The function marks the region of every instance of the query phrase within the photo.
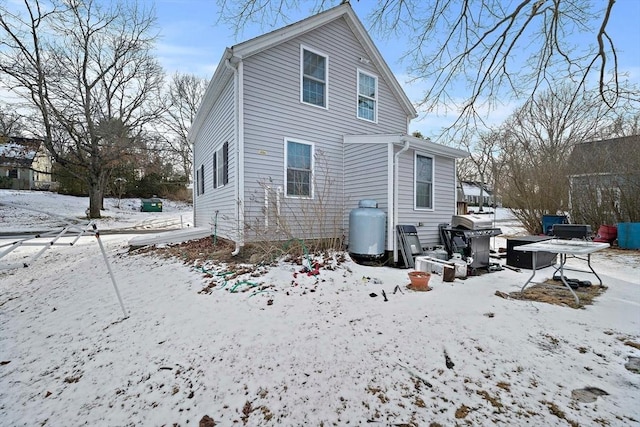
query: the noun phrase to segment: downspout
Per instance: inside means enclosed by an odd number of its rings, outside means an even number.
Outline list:
[[[234,256],[238,255],[242,247],[241,238],[241,229],[242,225],[240,204],[241,206],[240,183],[240,177],[244,174],[240,164],[240,160],[242,156],[240,131],[241,127],[240,120],[242,116],[241,110],[240,83],[239,68],[243,62],[237,64],[238,68],[232,66],[230,58],[224,61],[224,66],[233,72],[234,83],[234,107],[233,111],[234,131],[234,139],[236,143],[236,184],[234,187],[234,199],[236,202],[236,222],[237,226],[235,244],[235,248],[230,255]]]
[[[410,142],[407,138],[403,137],[399,140],[404,143],[403,148],[394,155],[394,184],[393,193],[394,191],[393,200],[394,198],[392,221],[394,241],[393,242],[393,249],[394,263],[398,262],[397,233],[396,227],[399,214],[398,212],[399,186],[399,166],[398,164],[400,155],[405,152],[410,148]]]
[[[191,141],[192,149],[192,176],[193,180],[192,189],[193,213],[192,219],[194,227],[197,227],[198,225],[196,222],[197,200],[197,181],[196,177],[195,152],[195,144]]]

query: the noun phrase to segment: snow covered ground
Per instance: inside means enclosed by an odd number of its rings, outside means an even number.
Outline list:
[[[636,251],[604,250],[593,255],[593,263],[608,288],[592,305],[580,309],[500,298],[494,293],[518,291],[530,273],[505,270],[445,283],[433,275],[430,292],[408,291],[407,270],[367,267],[331,257],[317,276],[300,275],[301,266],[282,262],[255,275],[240,275],[226,282],[224,273],[239,272],[239,266],[217,265],[210,276],[180,262],[129,252],[127,243],[135,233],[102,236],[129,317],[124,320],[97,243],[87,236],[72,246],[52,248],[27,269],[0,270],[0,424],[10,426],[69,426],[82,425],[119,426],[198,425],[206,415],[219,426],[382,425],[426,426],[430,425],[592,425],[631,426],[640,424],[640,375],[624,367],[640,355],[640,254]],[[0,191],[0,201],[50,209],[61,215],[81,217],[88,201],[48,194]],[[140,213],[133,199],[117,210],[108,200],[104,228],[133,228],[158,215]],[[21,213],[0,206],[0,232],[53,225],[36,213]],[[164,219],[189,217],[189,206],[165,204]],[[506,214],[498,225],[509,235],[523,232]],[[0,262],[22,260],[38,248],[23,247]],[[504,237],[497,237],[493,244],[504,247]],[[550,276],[551,268],[538,274]]]
[[[55,193],[34,191],[0,190],[0,203],[8,204],[13,206],[0,206],[0,232],[40,231],[63,225],[69,220],[86,223],[86,211],[89,206],[89,198],[60,195]],[[188,227],[192,226],[193,220],[192,208],[189,204],[163,200],[163,212],[140,212],[141,199],[127,199],[105,198],[104,204],[105,210],[101,211],[102,218],[96,221],[99,230],[120,229],[155,229]],[[23,207],[31,210],[19,209]]]

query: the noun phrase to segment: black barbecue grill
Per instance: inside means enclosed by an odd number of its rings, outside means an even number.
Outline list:
[[[493,228],[491,219],[480,215],[454,215],[450,224],[440,224],[439,228],[441,240],[447,251],[450,257],[455,253],[459,253],[462,257],[468,261],[469,265],[472,269],[481,268],[485,268],[489,266],[490,247],[490,237],[502,234],[501,228]]]
[[[590,225],[584,224],[554,224],[552,227],[552,235],[557,238],[562,239],[572,239],[591,240],[592,233]]]

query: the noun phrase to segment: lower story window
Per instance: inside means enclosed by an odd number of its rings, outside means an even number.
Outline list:
[[[196,170],[196,195],[200,195],[204,193],[204,165],[200,165],[202,166]]]
[[[286,159],[286,195],[297,197],[312,197],[313,154],[313,144],[287,140],[285,147],[286,151],[285,155]]]
[[[416,155],[415,166],[415,207],[418,209],[433,209],[433,159],[429,157],[418,155]]]

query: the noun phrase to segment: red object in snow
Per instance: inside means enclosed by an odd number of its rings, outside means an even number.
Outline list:
[[[617,227],[613,225],[601,225],[598,230],[596,237],[593,242],[602,242],[611,244],[617,237]]]

